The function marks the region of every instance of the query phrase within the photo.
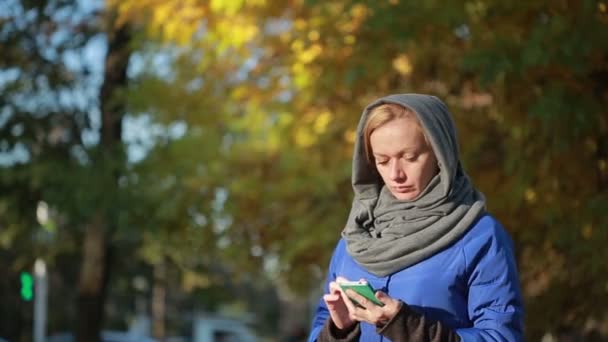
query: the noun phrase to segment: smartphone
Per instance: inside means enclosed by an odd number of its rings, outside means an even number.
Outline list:
[[[347,289],[351,289],[364,297],[369,300],[376,305],[383,307],[384,303],[380,302],[375,296],[375,291],[370,284],[366,282],[357,281],[355,282],[340,282],[339,284],[343,291],[346,291]],[[358,306],[362,307],[355,299],[350,298],[353,303]]]

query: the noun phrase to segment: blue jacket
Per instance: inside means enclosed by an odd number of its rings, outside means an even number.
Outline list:
[[[419,312],[431,319],[440,321],[455,331],[463,341],[523,341],[523,308],[512,242],[510,238],[497,220],[488,214],[480,218],[463,237],[446,249],[412,266],[385,277],[378,277],[366,271],[348,254],[344,240],[340,240],[332,256],[325,288],[327,294],[329,282],[340,276],[353,280],[364,278],[376,289],[383,290],[391,297],[400,299]],[[329,315],[323,299],[321,299],[314,317],[309,342],[315,341]],[[389,341],[385,338],[377,334],[374,326],[361,322],[361,334],[360,341]]]

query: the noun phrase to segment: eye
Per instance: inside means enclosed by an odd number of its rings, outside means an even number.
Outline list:
[[[417,154],[415,155],[408,155],[404,156],[404,159],[409,162],[415,162],[418,158],[419,155]]]
[[[379,165],[386,165],[388,162],[388,160],[384,159],[376,159],[376,164]]]

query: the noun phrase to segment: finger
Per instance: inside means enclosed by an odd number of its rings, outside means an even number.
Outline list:
[[[372,303],[366,298],[355,291],[351,289],[347,289],[346,293],[350,299],[351,298],[355,300],[362,306],[367,309],[367,307],[374,303]]]
[[[384,313],[383,308],[375,304],[365,297],[359,294],[354,291],[349,289],[346,292],[349,298],[357,301],[361,306],[357,306],[353,304],[354,310],[349,310],[351,318],[355,320],[360,321],[366,322],[371,324],[375,324],[379,321],[385,316]]]
[[[341,307],[343,309],[341,310],[346,310],[342,304],[340,304],[342,300],[341,299],[341,298],[336,299],[332,298],[323,298],[328,311],[332,312],[336,312],[340,310]]]
[[[357,308],[356,307],[355,305],[347,295],[346,293],[342,291],[340,294],[342,298],[342,299],[346,306],[348,310],[351,314],[355,312]]]
[[[375,294],[376,298],[386,306],[390,306],[394,304],[396,305],[398,301],[398,300],[395,299],[389,296],[389,295],[382,291],[377,291]]]
[[[327,294],[323,295],[323,297],[324,301],[328,304],[334,304],[339,301],[341,300],[341,296],[338,294]]]
[[[335,282],[330,282],[329,287],[330,293],[338,293],[342,292],[342,290],[340,286],[337,282],[333,281]]]
[[[350,306],[349,309],[349,314],[350,318],[357,321],[364,322],[373,323],[373,321],[371,315],[371,311],[366,308],[356,305],[350,300],[349,301]]]
[[[380,291],[376,291],[375,296],[379,301],[385,304],[390,304],[390,303],[392,300],[393,299],[384,292],[379,290]]]

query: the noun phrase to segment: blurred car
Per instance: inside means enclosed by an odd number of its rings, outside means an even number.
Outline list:
[[[192,342],[257,342],[257,338],[251,329],[241,320],[211,315],[200,314],[195,317],[193,323]]]
[[[101,332],[101,341],[104,342],[158,342],[151,337],[135,334],[131,332],[123,331],[119,331],[105,330]],[[54,334],[46,338],[46,342],[74,342],[75,340],[74,335],[70,332],[64,332],[62,333]]]

